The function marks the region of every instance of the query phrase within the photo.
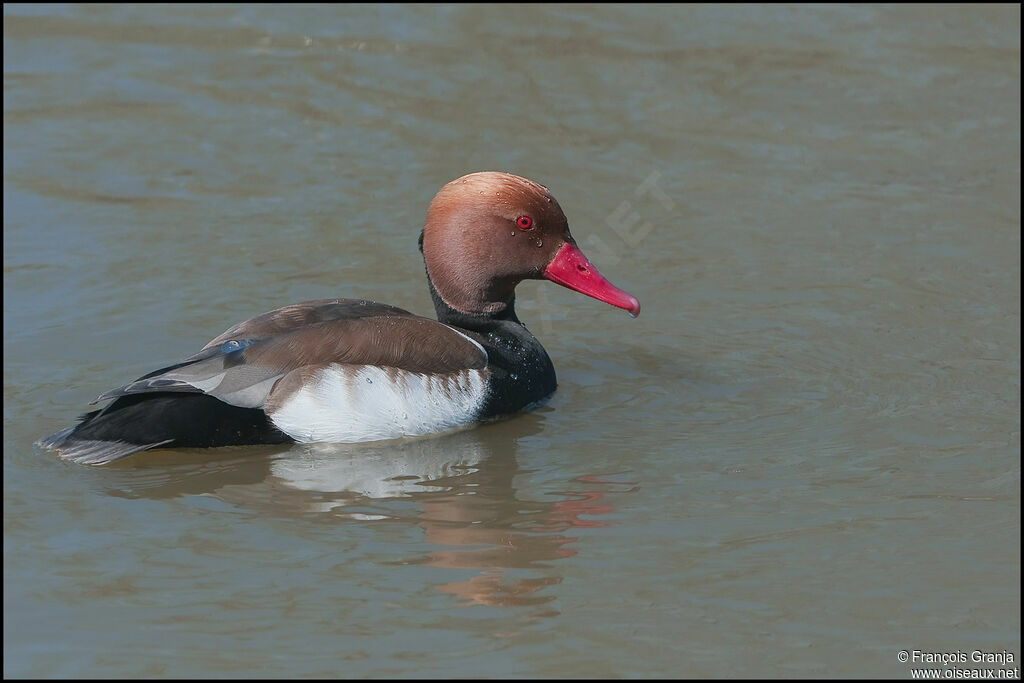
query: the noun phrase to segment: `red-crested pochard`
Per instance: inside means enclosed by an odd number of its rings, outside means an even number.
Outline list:
[[[577,247],[560,206],[543,185],[508,173],[483,172],[466,175],[443,186],[431,202],[419,241],[438,320],[420,317],[398,308],[365,300],[325,299],[286,306],[239,323],[209,342],[199,353],[100,396],[94,402],[113,399],[105,408],[83,415],[79,424],[39,440],[38,444],[75,463],[104,464],[146,449],[300,442],[361,442],[438,432],[520,410],[546,398],[556,390],[555,370],[540,342],[519,321],[514,310],[514,289],[521,280],[544,278],[638,315],[639,300],[606,281]]]

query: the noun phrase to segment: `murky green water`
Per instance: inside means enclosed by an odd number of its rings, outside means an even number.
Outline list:
[[[460,7],[250,6],[4,7],[4,676],[58,677],[218,676],[367,677],[910,676],[897,651],[1010,651],[1020,659],[1020,7]],[[547,283],[527,282],[519,291],[520,316],[544,342],[559,372],[560,392],[538,412],[448,436],[385,444],[163,452],[98,469],[70,465],[32,448],[32,440],[71,423],[96,394],[193,352],[232,323],[280,305],[319,297],[364,297],[431,314],[416,238],[431,196],[443,182],[476,170],[508,170],[550,186],[581,244],[605,275],[643,301],[640,319]]]

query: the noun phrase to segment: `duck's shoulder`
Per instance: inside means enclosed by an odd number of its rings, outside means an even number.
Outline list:
[[[238,323],[207,344],[204,350],[222,346],[232,341],[242,341],[246,344],[245,358],[248,363],[280,367],[293,367],[321,364],[325,362],[393,367],[421,373],[437,374],[487,366],[487,353],[479,343],[453,327],[390,305],[359,299],[322,299],[285,306]]]
[[[419,317],[401,308],[363,299],[335,298],[313,300],[284,306],[248,319],[234,325],[205,345],[204,349],[218,346],[230,340],[242,338],[264,338],[323,322],[353,320],[384,316],[403,317]]]
[[[178,363],[156,370],[130,383],[101,395],[96,401],[143,393],[206,393],[234,406],[263,409],[271,392],[280,392],[285,386],[300,385],[323,371],[358,373],[361,368],[375,368],[386,373],[406,372],[421,376],[450,376],[487,367],[488,355],[481,344],[452,327],[389,305],[354,299],[315,300],[279,308],[235,325],[206,345],[202,351]]]

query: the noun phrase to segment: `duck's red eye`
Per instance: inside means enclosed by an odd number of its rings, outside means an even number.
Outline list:
[[[516,218],[516,225],[521,229],[526,230],[530,229],[533,225],[533,221],[531,217],[524,215]]]

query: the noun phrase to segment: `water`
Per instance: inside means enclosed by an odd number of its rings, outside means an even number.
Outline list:
[[[4,6],[4,674],[11,677],[390,676],[909,676],[897,651],[1008,651],[1020,657],[1020,7],[460,7]],[[279,305],[321,297],[365,297],[428,315],[432,310],[416,242],[428,201],[444,182],[476,170],[508,170],[545,183],[558,198],[583,249],[604,275],[644,304],[639,319],[549,283],[529,282],[519,288],[518,312],[551,353],[561,386],[551,401],[531,414],[446,436],[380,444],[161,452],[98,469],[70,465],[32,448],[34,439],[69,425],[96,395],[196,350],[231,324]]]

